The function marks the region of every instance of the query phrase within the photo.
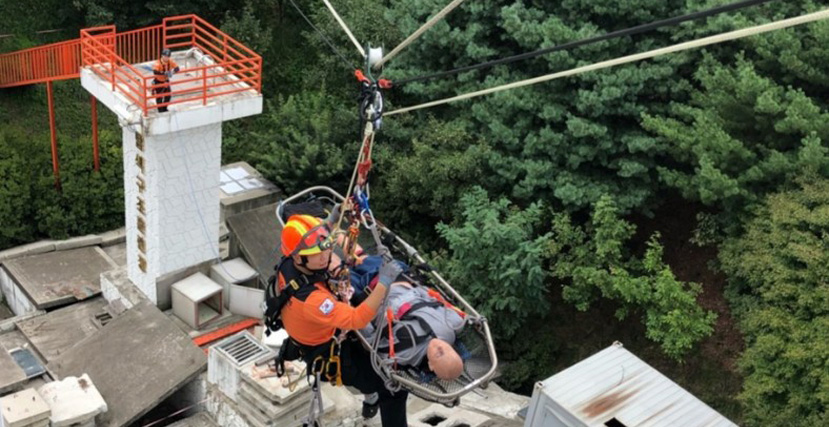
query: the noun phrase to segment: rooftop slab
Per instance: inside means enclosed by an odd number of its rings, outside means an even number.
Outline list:
[[[38,316],[17,322],[17,326],[48,364],[58,356],[72,348],[85,338],[95,333],[98,329],[93,319],[95,315],[104,311],[107,304],[106,300],[100,296],[90,300],[75,304]]]
[[[113,320],[98,332],[80,342],[75,347],[60,355],[48,365],[49,369],[61,378],[87,373],[107,403],[109,411],[96,417],[99,426],[122,426],[131,423],[197,376],[206,366],[206,358],[202,350],[195,346],[189,336],[183,332],[159,310],[149,302],[143,301]]]
[[[50,408],[37,392],[33,389],[28,389],[3,397],[0,401],[0,411],[5,424],[9,427],[26,427],[39,424],[42,420],[48,420],[51,413]]]
[[[736,425],[626,349],[618,341],[610,346],[549,378],[536,384],[527,416],[527,426],[536,426],[544,420],[557,419],[566,420],[569,425],[607,425],[608,420],[614,419],[620,424],[631,426],[671,426],[675,425],[717,427],[735,427]]]
[[[18,365],[6,349],[2,346],[0,346],[0,395],[2,395],[9,391],[16,389],[27,382],[27,377],[23,370]]]
[[[102,247],[102,250],[118,265],[122,267],[126,265],[127,262],[126,257],[126,242],[121,242],[106,246]]]
[[[37,308],[42,310],[56,307],[92,297],[100,293],[100,274],[118,266],[99,248],[94,246],[63,251],[53,252],[8,260],[3,263],[3,267]]]
[[[275,203],[285,195],[276,186],[266,179],[254,168],[245,162],[237,162],[221,166],[222,170],[220,174],[220,187],[221,219],[224,220],[228,217],[266,205]]]
[[[271,204],[262,207],[232,216],[227,219],[228,227],[235,237],[236,241],[242,254],[251,266],[259,273],[260,282],[264,285],[273,272],[273,268],[277,259],[280,255],[278,250],[279,244],[279,232],[281,228],[275,214],[276,204]]]

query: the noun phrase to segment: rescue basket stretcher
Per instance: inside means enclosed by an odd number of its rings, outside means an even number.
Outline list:
[[[381,331],[385,331],[388,326],[388,320],[382,313],[386,312],[386,300],[373,321],[376,333],[371,341],[359,331],[353,331],[362,344],[370,353],[374,370],[386,383],[387,388],[393,391],[403,388],[423,399],[449,406],[456,405],[461,397],[479,387],[484,389],[496,374],[497,358],[487,319],[481,315],[436,271],[430,267],[414,247],[380,223],[368,212],[361,220],[361,230],[369,232],[377,246],[386,246],[392,258],[406,261],[412,268],[405,278],[419,286],[427,286],[440,292],[445,300],[456,306],[466,314],[464,328],[457,334],[455,346],[464,362],[463,373],[459,378],[451,381],[438,379],[435,375],[412,367],[398,366],[387,355],[377,351],[381,340]],[[318,204],[330,210],[334,204],[343,202],[345,198],[328,186],[314,186],[301,191],[281,201],[276,208],[277,219],[283,228],[289,215],[285,210],[293,210],[290,214],[302,213],[303,206]]]

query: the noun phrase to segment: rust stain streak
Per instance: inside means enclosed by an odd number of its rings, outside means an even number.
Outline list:
[[[626,393],[620,390],[597,398],[587,403],[582,410],[589,418],[594,418],[612,409],[622,405],[634,395],[638,392],[638,388],[627,392]]]

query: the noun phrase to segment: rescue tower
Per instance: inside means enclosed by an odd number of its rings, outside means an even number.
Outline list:
[[[219,194],[221,157],[222,125],[224,121],[259,114],[262,110],[261,79],[262,57],[195,15],[168,17],[159,25],[117,34],[114,25],[82,30],[80,42],[81,60],[80,78],[83,87],[118,116],[123,135],[124,187],[126,220],[128,276],[150,300],[160,306],[170,305],[170,291],[156,285],[160,277],[218,257],[220,210]],[[163,49],[169,49],[180,70],[170,81],[171,97],[167,112],[159,112],[157,102],[163,94],[155,94],[152,67]]]

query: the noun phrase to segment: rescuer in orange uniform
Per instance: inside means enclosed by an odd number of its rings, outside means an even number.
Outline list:
[[[294,215],[289,218],[281,234],[281,248],[284,258],[278,268],[277,281],[281,293],[289,290],[290,298],[281,309],[280,316],[285,328],[311,372],[321,371],[326,380],[356,387],[364,394],[378,393],[382,425],[386,427],[407,427],[406,412],[407,391],[402,390],[392,394],[372,367],[369,354],[357,340],[347,338],[338,344],[335,338],[338,330],[347,331],[365,328],[373,318],[384,299],[388,287],[402,271],[401,265],[392,261],[385,261],[379,272],[377,285],[365,301],[355,307],[338,300],[337,296],[329,287],[328,274],[334,241],[329,232],[329,225],[335,222],[339,212],[335,207],[334,213],[325,221],[309,215]]]
[[[166,93],[168,95],[156,98],[156,105],[163,104],[169,102],[172,97],[168,94],[171,92],[170,83],[170,79],[174,73],[179,72],[179,67],[171,58],[171,51],[168,49],[162,49],[161,56],[155,63],[153,67],[154,78],[153,83],[154,87],[152,91],[153,95]],[[168,112],[167,106],[158,107],[158,112]]]

